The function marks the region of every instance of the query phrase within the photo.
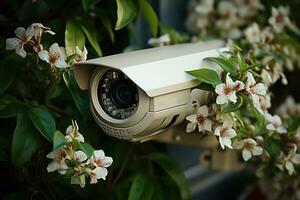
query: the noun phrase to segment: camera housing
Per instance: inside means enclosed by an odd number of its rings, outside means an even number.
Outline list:
[[[200,101],[199,104],[206,102],[208,98],[208,93],[204,91],[192,91],[192,89],[198,86],[200,82],[187,74],[186,71],[193,70],[203,67],[214,69],[218,69],[217,65],[203,61],[205,57],[217,56],[223,51],[228,50],[228,48],[220,48],[224,45],[222,41],[210,41],[212,42],[184,44],[147,49],[93,59],[74,64],[74,71],[76,80],[79,86],[83,90],[89,90],[91,112],[97,123],[103,130],[106,133],[117,138],[135,141],[142,141],[162,131],[169,127],[179,125],[192,111],[192,105],[193,101]]]

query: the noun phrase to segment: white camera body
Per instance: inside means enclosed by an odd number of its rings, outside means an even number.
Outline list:
[[[90,97],[90,102],[92,114],[98,124],[103,130],[106,133],[117,138],[135,141],[141,141],[148,137],[152,136],[171,126],[179,125],[192,111],[192,102],[198,100],[200,104],[206,102],[209,95],[204,91],[196,91],[191,96],[191,90],[200,84],[200,82],[187,74],[186,71],[193,70],[203,67],[217,70],[218,66],[202,60],[206,57],[218,56],[223,51],[228,50],[228,48],[220,48],[224,43],[220,41],[211,41],[213,42],[185,44],[153,48],[125,53],[88,60],[83,62],[74,64],[74,69],[75,77],[80,88],[83,90],[89,89]]]

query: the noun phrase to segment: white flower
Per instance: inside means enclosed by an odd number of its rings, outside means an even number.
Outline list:
[[[196,13],[200,15],[207,15],[213,11],[214,9],[214,0],[201,0],[201,2],[194,7]]]
[[[167,34],[165,34],[163,35],[158,38],[150,38],[148,42],[149,45],[156,47],[166,46],[169,45],[170,41],[171,41],[170,36]]]
[[[85,61],[87,58],[88,51],[87,50],[85,46],[84,45],[83,52],[77,45],[76,47],[76,51],[75,55],[76,54],[74,58],[74,62],[78,62]]]
[[[270,27],[268,27],[264,29],[261,34],[261,41],[263,44],[267,44],[272,42],[274,38],[274,35]]]
[[[288,96],[283,104],[281,104],[277,110],[277,113],[281,116],[287,118],[287,117],[291,117],[296,116],[300,114],[300,104],[297,104],[292,96]]]
[[[260,83],[256,84],[256,82],[253,76],[250,72],[247,72],[247,77],[246,90],[251,96],[254,104],[258,104],[259,102],[259,96],[257,95],[266,95],[266,88],[264,84],[262,83]]]
[[[279,8],[276,8],[272,7],[272,16],[269,20],[269,22],[272,26],[276,32],[281,32],[283,30],[284,26],[290,26],[291,24],[289,17],[288,18],[289,12],[289,8],[287,7],[279,6]]]
[[[82,162],[86,160],[87,158],[87,156],[83,151],[79,150],[75,152],[75,155],[74,160],[75,160],[81,163]]]
[[[70,142],[74,139],[78,141],[79,142],[85,143],[84,142],[84,138],[82,134],[80,133],[79,132],[79,128],[77,124],[76,120],[72,120],[72,125],[69,125],[66,130],[66,134],[65,139],[69,142]]]
[[[262,155],[263,151],[263,148],[257,145],[257,142],[251,138],[247,138],[240,141],[236,141],[233,143],[233,147],[238,150],[243,149],[242,152],[242,156],[245,161],[247,161],[253,156],[257,156]]]
[[[59,149],[55,151],[50,152],[46,157],[54,160],[48,164],[47,169],[48,172],[52,172],[57,170],[60,174],[65,174],[66,172],[69,168],[66,163],[65,161],[70,158],[66,151],[62,148]]]
[[[247,17],[245,18],[254,17],[257,13],[258,11],[264,9],[264,7],[260,2],[260,0],[236,0],[234,1],[238,6],[238,12],[241,17]]]
[[[217,9],[220,15],[225,18],[230,18],[234,16],[235,18],[237,11],[237,9],[235,5],[230,1],[222,1],[218,3]]]
[[[228,100],[234,103],[236,103],[237,100],[236,91],[243,90],[244,88],[244,83],[240,82],[242,81],[238,81],[232,82],[234,81],[230,78],[229,73],[226,76],[226,82],[225,84],[223,83],[216,86],[215,91],[218,95],[216,102],[218,104],[225,104]]]
[[[98,180],[99,179],[101,178],[105,180],[106,176],[107,176],[108,172],[106,168],[110,166],[112,164],[113,160],[111,157],[105,156],[105,154],[103,150],[95,150],[93,154],[89,160],[88,159],[88,163],[92,164],[93,165],[97,168],[97,172],[96,176]]]
[[[107,171],[105,175],[105,173],[101,167],[97,167],[95,168],[88,173],[88,175],[90,178],[90,184],[96,184],[99,178],[100,180],[101,178],[105,180],[105,178],[107,174]]]
[[[245,32],[246,37],[250,43],[259,43],[260,41],[261,36],[260,29],[257,23],[254,23],[246,29]]]
[[[27,28],[26,31],[23,27],[19,27],[14,30],[17,37],[12,38],[8,38],[6,41],[6,50],[15,50],[16,54],[20,55],[23,58],[25,58],[27,54],[25,50],[24,49],[24,45],[28,43],[30,41],[34,34],[34,31],[32,27]]]
[[[281,170],[282,170],[283,172],[284,168],[288,171],[289,175],[292,175],[294,172],[294,165],[297,164],[297,165],[300,164],[300,154],[298,154],[296,153],[297,149],[297,147],[289,152],[287,156],[286,157],[282,151],[281,154],[279,158],[279,162],[276,166]]]
[[[38,55],[40,59],[45,61],[51,65],[51,69],[54,70],[55,70],[55,67],[60,68],[64,68],[68,67],[68,65],[65,61],[66,56],[65,54],[65,50],[63,47],[59,47],[57,43],[53,43],[49,49],[49,53],[47,50],[41,50],[38,54]]]
[[[287,130],[282,124],[281,118],[277,115],[272,116],[268,112],[265,116],[268,121],[270,122],[266,127],[268,130],[275,131],[281,134],[287,133]]]
[[[235,137],[237,135],[234,129],[232,129],[232,125],[233,126],[231,121],[226,121],[221,125],[223,126],[219,126],[215,129],[214,134],[219,137],[219,142],[223,150],[224,148],[225,150],[225,146],[232,149],[232,143],[231,138]]]
[[[211,132],[212,130],[212,120],[211,120],[207,118],[208,114],[208,108],[205,104],[204,106],[199,107],[196,114],[193,114],[186,117],[187,120],[190,121],[187,126],[186,129],[186,130],[188,133],[193,132],[196,128],[197,124],[199,132],[202,132],[206,130]]]
[[[51,28],[47,27],[46,28],[43,24],[39,23],[34,23],[30,26],[34,29],[34,36],[36,40],[40,41],[41,37],[43,33],[48,33],[52,35],[56,35],[55,34],[52,30],[51,32]]]
[[[255,104],[254,105],[258,111],[262,114],[268,113],[267,112],[267,111],[271,106],[271,97],[268,95],[264,95],[266,96],[259,96],[259,102],[258,102]]]

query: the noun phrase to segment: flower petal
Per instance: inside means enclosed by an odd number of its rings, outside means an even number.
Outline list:
[[[194,123],[189,122],[187,125],[186,130],[187,134],[188,133],[194,132],[196,128],[196,124]]]
[[[211,132],[212,131],[212,127],[213,121],[209,119],[205,119],[203,124],[203,128],[206,130]]]
[[[25,34],[25,28],[21,27],[17,27],[14,32],[18,38],[22,38]]]
[[[295,164],[300,164],[300,154],[294,154],[294,155],[291,159],[291,161]]]
[[[6,40],[6,50],[15,50],[20,43],[20,40],[17,38],[9,38],[7,39]]]
[[[15,49],[16,54],[20,55],[22,58],[25,58],[27,54],[25,50],[24,51],[23,46],[24,45],[20,44],[18,46],[17,44],[16,51]]]
[[[266,88],[264,84],[263,83],[259,83],[255,85],[254,88],[254,92],[257,94],[262,95],[266,95]]]
[[[247,150],[248,149],[243,149],[242,154],[242,158],[243,156],[244,161],[248,161],[252,156],[251,151]]]
[[[59,167],[59,163],[55,161],[53,161],[49,163],[47,167],[47,172],[51,172],[56,171]]]
[[[216,103],[220,105],[225,104],[227,101],[227,96],[225,95],[219,95],[218,97],[217,95]]]
[[[55,65],[57,68],[66,68],[70,66],[65,62],[65,60],[60,57],[56,60]]]
[[[256,82],[253,76],[250,72],[247,72],[246,77],[247,75],[247,79],[246,88],[250,88],[248,87],[253,86],[257,83]]]
[[[227,73],[226,78],[226,85],[232,87],[234,87],[234,83],[230,76],[229,77],[230,73]]]
[[[215,92],[220,95],[223,95],[224,93],[224,89],[226,85],[223,83],[219,84],[218,84],[215,89]]]
[[[228,98],[231,102],[236,103],[237,102],[237,98],[236,93],[237,92],[233,91],[228,95],[227,96],[227,100]]]
[[[86,160],[87,159],[87,155],[82,151],[79,150],[75,152],[76,160],[79,160],[77,161],[82,162]]]
[[[105,158],[105,154],[103,150],[95,150],[94,153],[95,158],[98,159],[103,160]]]
[[[96,167],[93,171],[93,172],[96,176],[97,179],[101,179],[101,177],[104,181],[105,180],[108,173],[107,169],[103,167]]]
[[[51,45],[49,49],[49,53],[52,55],[55,55],[60,56],[60,49],[58,44],[56,43],[55,43]]]
[[[49,52],[45,50],[40,50],[42,51],[39,51],[38,55],[40,59],[47,62],[48,64],[49,62]]]
[[[102,161],[101,165],[103,165],[101,166],[108,168],[106,167],[112,166],[110,165],[114,162],[113,161],[112,157],[106,156]]]
[[[231,149],[234,148],[232,146],[232,142],[230,138],[225,137],[224,139],[223,137],[222,143],[223,141],[223,145]]]
[[[285,167],[288,171],[289,175],[292,175],[294,172],[294,166],[292,162],[288,161],[285,163]]]
[[[263,148],[259,146],[254,146],[252,150],[252,154],[255,156],[257,156],[262,155],[263,151]]]
[[[204,106],[199,107],[197,111],[197,114],[203,116],[203,117],[207,117],[208,115],[208,107],[206,105],[202,105]]]
[[[192,123],[196,124],[197,122],[197,115],[195,114],[193,114],[186,117],[186,119]]]
[[[222,127],[228,129],[230,129],[233,125],[233,124],[230,120],[226,120],[225,122],[224,120]]]

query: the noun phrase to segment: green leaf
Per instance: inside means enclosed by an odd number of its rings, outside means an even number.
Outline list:
[[[10,86],[13,81],[15,77],[16,72],[16,68],[14,64],[8,62],[3,60],[1,60],[0,63],[0,95],[2,95],[5,90]]]
[[[204,68],[199,69],[190,71],[187,71],[187,73],[199,80],[205,83],[211,84],[211,85],[215,86],[221,83],[221,80],[219,76],[216,72],[216,71],[210,69]]]
[[[148,0],[139,0],[139,3],[143,13],[148,22],[149,23],[151,32],[154,37],[158,36],[157,35],[158,29],[158,21],[157,16],[152,7],[147,1]]]
[[[237,110],[243,105],[243,98],[240,96],[239,95],[236,103],[231,103],[225,104],[223,107],[222,105],[221,114],[224,114],[236,111]]]
[[[89,158],[93,155],[94,151],[94,149],[90,144],[86,143],[80,143],[80,147],[81,149],[87,156]]]
[[[18,109],[18,101],[15,97],[10,95],[5,94],[0,97],[0,118],[4,118],[15,117],[17,115]]]
[[[83,7],[85,11],[86,12],[87,12],[89,8],[95,4],[95,3],[99,1],[97,0],[82,0]]]
[[[85,120],[88,119],[89,115],[89,100],[87,91],[83,91],[79,88],[75,79],[73,71],[68,71],[63,74],[63,78],[66,85],[75,103],[75,104],[79,111],[82,116]]]
[[[275,158],[279,156],[281,149],[280,145],[275,141],[270,138],[265,138],[264,141],[264,146],[265,148],[273,158]]]
[[[288,124],[288,128],[289,132],[292,132],[297,130],[297,129],[300,125],[300,117],[292,117],[294,118],[290,118],[286,119],[286,120]]]
[[[61,86],[63,85],[58,84],[54,84],[49,90],[47,94],[47,99],[54,99],[60,96],[64,91],[64,87]]]
[[[237,55],[239,69],[242,71],[246,71],[244,70],[248,67],[247,66],[244,60],[240,54],[239,52]]]
[[[76,52],[76,46],[78,46],[82,51],[85,44],[85,36],[81,28],[81,26],[74,21],[69,19],[67,22],[65,32],[65,44],[67,52]]]
[[[35,126],[44,137],[51,142],[53,141],[53,136],[56,129],[56,126],[54,118],[52,116],[48,110],[42,107],[37,107],[39,108],[32,108],[30,111],[30,115],[29,115],[32,121]]]
[[[210,91],[211,92],[215,90],[213,86],[210,84],[208,84],[203,82],[197,87],[200,89],[206,91]]]
[[[179,164],[178,165],[177,161],[164,154],[160,153],[153,153],[149,155],[149,159],[150,159],[156,162],[171,178],[176,184],[179,188],[181,192],[181,198],[184,199],[190,199],[190,194],[188,185],[183,173],[183,171]]]
[[[142,174],[136,174],[134,177],[131,188],[130,189],[128,200],[141,200],[139,199],[147,200],[151,200],[153,195],[154,195],[154,188],[150,177],[146,175]]]
[[[117,4],[117,21],[116,23],[115,30],[119,30],[129,24],[135,17],[137,13],[136,9],[132,1],[130,0],[116,0]]]
[[[58,149],[66,144],[67,144],[67,142],[65,138],[64,134],[63,134],[59,131],[55,131],[53,139],[53,151],[54,151]]]
[[[16,127],[14,131],[11,148],[11,159],[13,163],[17,166],[21,166],[22,165],[30,159],[33,153],[37,150],[40,145],[40,142],[37,136],[34,128],[32,124],[28,115],[23,113],[19,113],[17,116],[17,123]]]
[[[96,52],[98,56],[102,56],[102,52],[100,47],[98,41],[97,42],[96,30],[89,22],[83,21],[81,19],[81,24],[80,22],[81,27],[89,42]]]
[[[217,64],[222,68],[223,68],[225,72],[229,72],[233,74],[238,70],[229,62],[225,59],[224,58],[216,57],[208,57],[204,59],[204,60],[213,62]]]
[[[113,44],[115,41],[115,37],[111,21],[110,20],[106,15],[101,15],[101,19],[102,23],[108,32],[109,35],[112,42]]]

